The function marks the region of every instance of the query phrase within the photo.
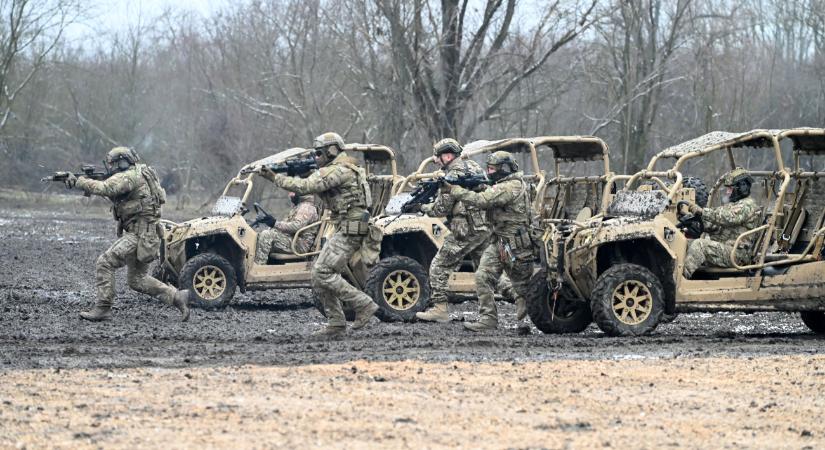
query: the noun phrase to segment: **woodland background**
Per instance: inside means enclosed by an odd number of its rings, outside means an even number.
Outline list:
[[[121,31],[98,33],[88,2],[73,0],[0,0],[0,186],[43,191],[38,179],[52,171],[98,162],[112,145],[133,146],[160,171],[170,191],[211,195],[244,163],[284,148],[310,145],[312,137],[330,129],[338,132],[348,141],[386,144],[396,149],[404,173],[414,168],[442,136],[469,140],[552,134],[594,134],[608,141],[615,171],[634,172],[655,151],[709,131],[824,125],[825,110],[825,0],[562,0],[540,1],[494,0],[263,0],[229,4],[208,17],[171,8],[158,15],[140,17]],[[79,37],[75,29],[80,23],[89,31]]]

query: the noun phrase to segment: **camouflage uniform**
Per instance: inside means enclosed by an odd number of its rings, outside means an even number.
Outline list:
[[[690,278],[697,269],[702,266],[707,266],[724,268],[733,266],[730,255],[736,240],[741,234],[759,226],[760,220],[760,209],[752,198],[748,197],[716,208],[706,208],[702,210],[701,216],[705,229],[706,235],[701,238],[690,241],[684,263],[683,274],[685,278]],[[736,253],[737,263],[741,265],[750,259],[751,249],[754,243],[755,234],[742,241]]]
[[[311,273],[311,283],[325,310],[328,320],[328,328],[346,328],[346,323],[342,303],[350,302],[358,312],[367,310],[374,306],[373,313],[377,307],[369,296],[347,282],[342,275],[354,253],[360,249],[368,228],[370,195],[365,173],[355,160],[342,151],[327,165],[314,172],[307,178],[295,178],[269,172],[262,173],[275,184],[298,195],[317,194],[331,214],[330,220],[336,226],[336,232],[325,244],[314,264]]]
[[[529,236],[529,226],[531,210],[528,187],[521,172],[516,172],[497,181],[491,188],[479,193],[473,192],[457,186],[452,187],[451,192],[455,198],[465,203],[487,211],[489,222],[493,228],[492,242],[484,249],[475,278],[479,302],[480,323],[487,328],[497,328],[498,316],[493,294],[494,289],[503,271],[510,278],[514,291],[522,297],[526,297],[526,287],[533,270],[533,253],[532,242]]]
[[[491,234],[484,212],[475,207],[468,206],[456,200],[453,195],[441,193],[432,204],[422,205],[421,209],[425,214],[438,217],[446,217],[451,233],[446,236],[443,244],[434,257],[430,265],[429,278],[431,289],[430,301],[432,305],[444,304],[443,308],[447,302],[448,282],[452,273],[461,263],[464,258],[470,255],[478,265],[483,250],[487,245]],[[447,177],[455,178],[471,175],[483,175],[484,171],[475,161],[455,158],[445,169]]]
[[[160,243],[158,232],[158,224],[161,214],[161,201],[152,191],[145,176],[154,176],[154,171],[142,164],[137,164],[102,181],[79,177],[75,185],[86,193],[106,197],[112,201],[114,217],[118,222],[118,239],[97,259],[96,268],[97,308],[107,313],[113,303],[115,296],[115,271],[126,265],[128,286],[135,291],[153,296],[170,305],[176,302],[176,296],[187,296],[187,291],[180,291],[148,275],[149,265],[157,257]],[[90,320],[99,320],[106,317],[94,317]],[[143,174],[146,170],[151,171],[151,175]],[[187,312],[184,319],[188,318]]]
[[[271,252],[292,254],[292,240],[298,230],[319,220],[318,210],[315,205],[314,196],[310,195],[300,196],[299,203],[292,208],[284,220],[277,222],[272,228],[260,232],[257,239],[255,264],[266,264]],[[308,253],[315,241],[317,229],[304,231],[296,243],[296,250],[300,253]]]

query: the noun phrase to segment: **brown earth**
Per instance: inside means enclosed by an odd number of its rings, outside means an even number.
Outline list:
[[[650,337],[608,338],[593,325],[576,335],[516,334],[513,305],[499,304],[501,329],[477,335],[463,331],[462,320],[475,318],[476,302],[451,305],[454,320],[448,324],[375,323],[337,342],[308,342],[306,337],[324,323],[307,289],[237,294],[229,308],[211,312],[195,310],[190,322],[178,323],[175,310],[125,288],[124,273],[118,274],[119,292],[112,321],[94,324],[80,320],[76,314],[94,303],[94,260],[114,239],[114,228],[102,205],[84,209],[0,208],[0,448],[9,447],[386,447],[549,447],[737,447],[824,448],[823,385],[825,339],[808,331],[795,313],[680,314],[674,322],[660,325]]]
[[[426,363],[415,361],[370,363],[362,360],[349,363],[292,367],[224,367],[220,368],[93,370],[11,370],[2,372],[0,427],[0,447],[131,448],[140,447],[331,448],[652,448],[675,447],[749,448],[821,448],[825,443],[825,395],[825,356],[810,357],[707,358],[507,363]]]

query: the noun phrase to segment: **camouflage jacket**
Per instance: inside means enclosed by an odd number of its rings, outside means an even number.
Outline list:
[[[488,230],[486,215],[477,207],[457,200],[454,195],[440,192],[433,203],[422,205],[421,210],[426,214],[438,217],[445,217],[449,223],[451,231],[460,239],[466,238],[472,233]],[[472,175],[484,175],[484,171],[475,161],[457,158],[446,167],[445,176],[454,178]]]
[[[264,172],[264,176],[270,179],[275,185],[300,195],[317,194],[326,208],[330,210],[332,222],[349,221],[362,221],[369,216],[368,206],[371,201],[371,196],[364,169],[358,166],[356,160],[341,152],[331,163],[315,171],[307,178],[289,177],[283,174],[276,174],[269,172]]]
[[[716,207],[703,209],[702,216],[705,231],[712,240],[730,245],[734,244],[737,238],[743,233],[759,226],[761,219],[761,210],[752,198],[748,197],[735,202]],[[753,242],[754,234],[751,238],[742,241],[750,246]]]
[[[475,192],[453,185],[451,192],[454,197],[468,205],[477,207],[487,212],[487,218],[493,229],[494,235],[509,242],[520,232],[526,232],[530,222],[531,209],[527,184],[523,179],[523,172],[517,172],[500,180],[487,190],[480,192]]]
[[[161,206],[154,197],[148,184],[142,173],[143,164],[138,164],[122,172],[116,173],[104,180],[94,180],[83,177],[79,177],[76,184],[77,188],[81,189],[86,193],[106,197],[112,201],[114,217],[119,222],[122,229],[129,230],[132,225],[140,219],[144,220],[150,223],[156,222],[161,216]]]
[[[276,222],[273,228],[278,230],[290,236],[294,236],[300,229],[319,220],[319,214],[315,202],[314,196],[310,195],[301,196],[299,204],[293,207],[288,214],[283,220]],[[302,234],[300,239],[296,247],[300,249],[310,249],[314,243],[317,232],[317,227],[312,230],[308,230]]]

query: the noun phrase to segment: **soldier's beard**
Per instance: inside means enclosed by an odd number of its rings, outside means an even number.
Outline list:
[[[721,202],[722,204],[726,204],[730,203],[730,195],[726,194],[723,194],[721,198]]]

